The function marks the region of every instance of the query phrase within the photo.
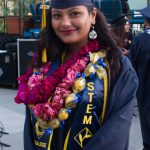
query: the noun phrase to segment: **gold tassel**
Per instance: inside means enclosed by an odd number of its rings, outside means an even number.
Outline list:
[[[46,13],[45,0],[43,0],[42,5],[45,7],[42,7],[42,20],[41,29],[43,30],[45,28],[46,24]],[[47,62],[47,55],[45,47],[42,52],[42,62],[45,63]]]
[[[43,0],[42,5],[43,5],[42,10],[42,22],[41,26],[42,30],[45,28],[46,24],[46,11],[45,0]]]
[[[46,50],[45,47],[42,51],[42,62],[45,63],[47,62],[47,57]]]

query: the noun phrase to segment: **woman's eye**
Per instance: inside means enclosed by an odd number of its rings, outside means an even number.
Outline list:
[[[80,16],[82,14],[79,12],[74,12],[70,15],[75,16]]]
[[[57,19],[61,17],[61,15],[59,14],[53,14],[52,17],[53,18]]]

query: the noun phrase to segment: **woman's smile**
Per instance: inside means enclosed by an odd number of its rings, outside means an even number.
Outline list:
[[[67,35],[71,35],[77,31],[77,29],[68,29],[66,30],[60,30],[60,33],[64,35],[64,36]]]

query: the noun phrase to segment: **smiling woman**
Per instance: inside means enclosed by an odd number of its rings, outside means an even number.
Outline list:
[[[86,7],[84,6],[75,6],[77,7],[69,8],[62,10],[53,8],[52,11],[52,26],[56,34],[63,42],[68,44],[71,46],[69,49],[71,50],[76,49],[74,50],[78,49],[88,43],[88,35],[91,25],[95,25],[96,9],[93,9],[92,12],[89,13]],[[74,44],[77,46],[75,47],[70,45]],[[69,53],[69,50],[68,51]]]
[[[51,0],[51,6],[47,15],[47,23],[45,28],[42,32],[38,52],[34,57],[31,67],[26,74],[19,78],[20,82],[19,89],[15,101],[18,103],[24,103],[26,106],[26,116],[24,132],[24,150],[73,150],[101,150],[128,150],[128,140],[133,108],[132,99],[134,98],[138,83],[136,74],[127,58],[121,55],[121,53],[113,38],[111,31],[108,29],[106,20],[103,14],[98,10],[96,8],[91,0]],[[47,62],[42,62],[42,53],[46,48]]]

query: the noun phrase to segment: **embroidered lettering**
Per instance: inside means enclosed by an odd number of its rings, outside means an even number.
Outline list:
[[[88,93],[89,97],[89,101],[91,104],[92,100],[94,93]]]
[[[92,106],[92,104],[88,104],[87,106],[86,113],[88,114],[93,112],[91,111],[92,109],[93,104]]]
[[[85,115],[83,119],[83,124],[91,124],[92,122],[92,116],[87,116]]]
[[[35,145],[41,147],[46,148],[46,143],[42,142],[41,142],[34,140]]]
[[[94,91],[94,83],[92,82],[88,82],[87,85],[88,90],[90,91]]]
[[[36,122],[35,127],[36,133],[38,137],[39,140],[42,136],[44,132],[45,131],[40,131],[42,130],[41,127],[40,127],[38,122]]]
[[[78,133],[74,138],[79,145],[83,148],[84,145],[86,144],[87,140],[90,140],[88,139],[92,137],[92,134],[88,128],[87,127],[85,128]]]

